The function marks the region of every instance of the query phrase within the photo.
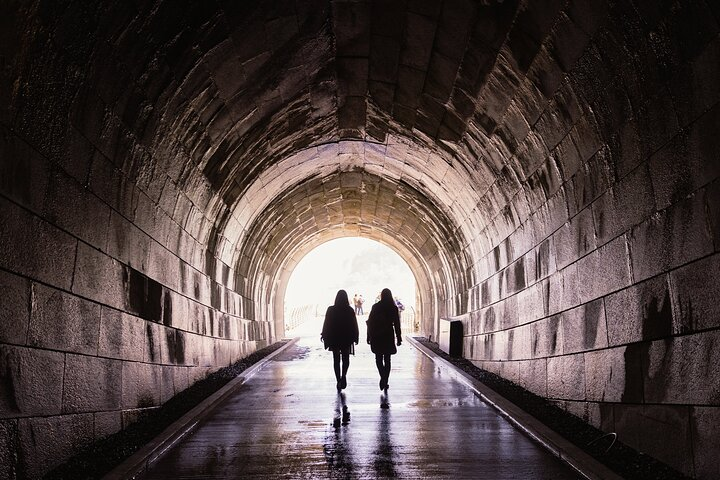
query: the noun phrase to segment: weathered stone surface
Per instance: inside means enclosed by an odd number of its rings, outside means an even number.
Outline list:
[[[16,478],[18,469],[17,461],[18,453],[18,420],[4,420],[0,422],[0,475],[3,478]]]
[[[562,269],[571,263],[577,260],[588,252],[596,248],[596,243],[595,228],[593,224],[593,214],[591,208],[586,208],[580,212],[567,223],[562,226],[553,236],[552,239],[555,249],[558,269]]]
[[[21,469],[28,478],[39,478],[53,468],[59,465],[63,460],[79,452],[93,441],[93,414],[75,414],[58,416],[23,419],[19,421],[19,436]]]
[[[122,413],[119,411],[111,411],[109,412],[96,412],[94,415],[94,436],[96,441],[118,432],[122,429]]]
[[[519,374],[519,384],[528,390],[538,395],[547,396],[547,359],[536,359],[532,360],[522,361],[518,362]]]
[[[67,354],[66,369],[64,380],[62,401],[63,405],[63,413],[77,413],[98,411],[115,410],[121,407],[122,365],[121,361],[79,355]]]
[[[0,416],[7,417],[38,415],[50,415],[60,413],[62,396],[63,376],[65,365],[65,355],[61,353],[28,348],[0,345],[0,394]]]
[[[717,425],[720,424],[720,411],[715,407],[701,407],[697,406],[690,409],[690,418],[693,456],[694,460],[695,474],[697,478],[715,478],[720,476],[720,464],[714,459],[708,458],[707,452],[715,452],[720,450],[720,439],[717,434]]]
[[[720,326],[720,281],[720,255],[716,254],[675,270],[669,274],[672,296],[672,304],[675,333],[686,333],[713,328]]]
[[[18,344],[24,344],[26,340],[29,320],[30,316],[30,282],[23,278],[0,270],[0,289],[3,293],[3,298],[0,306],[0,342]]]
[[[717,379],[717,372],[715,366],[720,360],[720,331],[716,330],[705,333],[676,337],[669,340],[661,340],[655,341],[646,346],[643,361],[644,388],[645,401],[649,403],[663,403],[705,405],[717,404],[720,399],[720,383]]]
[[[70,289],[77,245],[76,240],[48,223],[22,209],[4,198],[0,198],[0,224],[13,227],[0,229],[0,266],[23,275],[66,289]]]
[[[594,251],[577,262],[578,290],[581,301],[586,302],[600,297],[630,284],[629,257],[624,237],[619,237]]]
[[[551,398],[573,400],[586,400],[586,395],[585,391],[586,385],[584,359],[583,354],[577,354],[547,358],[548,383],[547,388],[547,395]]]
[[[562,335],[562,353],[567,354],[607,347],[608,343],[607,338],[607,329],[604,305],[602,300],[596,300],[571,310],[563,312],[560,316]]]
[[[122,362],[122,407],[126,409],[143,408],[152,407],[160,405],[162,375],[160,366],[149,364],[134,362]]]
[[[713,251],[713,243],[708,230],[705,209],[704,195],[699,193],[664,210],[632,230],[628,237],[634,280],[639,281],[692,261]]]
[[[32,307],[28,337],[28,345],[93,355],[97,354],[98,347],[100,316],[100,306],[71,294],[39,284],[33,284]]]
[[[100,356],[125,360],[140,361],[144,359],[144,346],[146,342],[145,336],[146,322],[141,319],[107,307],[103,307],[100,322],[98,354]]]
[[[613,346],[670,336],[674,329],[674,321],[667,275],[661,275],[610,295],[604,299],[607,319],[609,344]]]
[[[629,347],[614,348],[585,353],[586,385],[587,401],[616,402],[642,403],[642,376],[640,360],[637,354],[637,350]]]
[[[117,309],[124,309],[126,295],[123,278],[123,266],[117,261],[97,250],[81,242],[78,246],[78,259],[76,263],[72,292],[105,305],[111,306]]]

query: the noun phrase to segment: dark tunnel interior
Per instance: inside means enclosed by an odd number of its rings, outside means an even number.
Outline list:
[[[408,263],[417,281],[421,334],[436,337],[440,318],[463,321],[463,357],[514,382],[693,478],[717,478],[720,414],[720,173],[720,4],[710,0],[275,0],[271,1],[9,0],[0,2],[0,424],[0,478],[38,478],[88,444],[120,430],[208,374],[283,337],[283,299],[290,275],[303,255],[329,239],[362,236],[390,246]]]

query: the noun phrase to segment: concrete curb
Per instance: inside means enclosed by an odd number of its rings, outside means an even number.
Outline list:
[[[286,344],[245,370],[238,376],[201,402],[179,419],[170,425],[160,434],[103,477],[103,480],[124,480],[131,479],[146,471],[148,467],[186,435],[191,432],[200,421],[247,380],[260,370],[273,358],[286,350],[300,339],[294,338]]]
[[[444,370],[469,387],[484,401],[494,408],[514,425],[536,441],[588,480],[623,480],[620,476],[532,416],[482,383],[438,355],[411,337],[406,337],[408,342]]]

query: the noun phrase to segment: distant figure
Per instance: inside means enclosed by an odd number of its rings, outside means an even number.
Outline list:
[[[380,390],[386,390],[389,386],[388,381],[391,368],[391,355],[397,353],[396,342],[399,347],[402,343],[402,337],[400,323],[399,312],[390,290],[386,288],[381,291],[380,301],[373,305],[367,323],[368,341],[375,356],[377,369],[380,375]]]
[[[350,307],[347,292],[343,290],[338,290],[334,304],[327,309],[321,334],[321,339],[324,343],[324,348],[333,351],[333,359],[334,371],[337,382],[337,389],[341,390],[347,387],[346,377],[349,366],[349,356],[354,353],[354,344],[358,344],[359,338],[357,319],[352,307]]]
[[[362,315],[364,314],[363,309],[364,299],[361,293],[357,301],[357,309],[356,314],[358,315]]]
[[[402,313],[403,312],[405,308],[404,306],[398,297],[394,297],[394,300],[397,307],[400,313]]]
[[[354,310],[356,315],[358,315],[359,307],[359,298],[357,293],[355,293],[353,299],[353,304]]]

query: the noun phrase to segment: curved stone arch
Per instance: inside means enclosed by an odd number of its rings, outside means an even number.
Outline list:
[[[364,170],[340,171],[333,169],[323,175],[315,175],[276,196],[253,221],[238,249],[237,262],[233,264],[241,286],[241,294],[259,306],[255,320],[266,320],[273,316],[277,329],[282,325],[279,316],[282,311],[277,288],[298,255],[330,238],[342,236],[362,236],[380,241],[397,251],[414,272],[420,288],[429,290],[423,296],[422,309],[428,316],[423,319],[423,330],[434,334],[439,316],[458,314],[461,309],[457,301],[469,286],[468,272],[475,261],[467,256],[462,247],[467,243],[454,221],[419,191],[405,183],[381,177]]]
[[[400,244],[390,235],[379,235],[372,237],[367,237],[393,250],[408,266],[414,278],[416,285],[416,318],[437,318],[436,312],[438,299],[437,295],[438,285],[433,284],[433,278],[422,258],[408,246]],[[273,286],[268,304],[272,305],[276,318],[273,319],[276,333],[281,330],[284,324],[284,300],[292,273],[303,258],[314,249],[327,242],[337,239],[352,236],[339,229],[336,229],[322,233],[310,238],[305,242],[297,245],[293,253],[287,256],[281,268],[277,269],[275,276],[271,282]],[[428,328],[434,328],[434,325],[421,325],[423,332]],[[328,292],[328,298],[331,298],[332,292]]]

